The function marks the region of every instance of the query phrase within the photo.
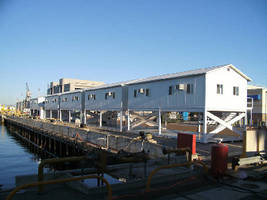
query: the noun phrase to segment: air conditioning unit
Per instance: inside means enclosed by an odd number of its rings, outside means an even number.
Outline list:
[[[185,84],[178,84],[177,86],[176,84],[176,89],[179,90],[185,90]]]
[[[139,93],[143,94],[144,93],[144,89],[142,88],[140,88],[139,91]]]

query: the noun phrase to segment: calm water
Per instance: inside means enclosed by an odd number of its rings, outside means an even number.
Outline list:
[[[39,158],[35,155],[29,152],[30,151],[17,140],[14,137],[7,129],[3,124],[0,124],[0,134],[1,132],[0,139],[0,184],[2,185],[1,189],[6,189],[11,188],[15,186],[15,176],[20,175],[31,174],[35,173],[35,175],[38,171],[38,168]]]
[[[41,160],[37,155],[33,153],[19,140],[11,133],[9,131],[4,125],[0,123],[0,134],[1,132],[0,139],[0,185],[2,185],[0,189],[7,189],[15,187],[15,176],[21,175],[34,174],[38,174],[38,165]],[[114,179],[106,174],[103,176],[107,178],[110,184],[119,183],[121,182],[116,179]],[[96,186],[96,180],[92,179],[89,179],[84,181],[88,186]],[[48,169],[44,170],[47,171]]]

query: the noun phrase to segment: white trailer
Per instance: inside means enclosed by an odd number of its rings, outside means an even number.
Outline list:
[[[73,113],[80,113],[81,115],[82,107],[82,90],[75,90],[77,91],[69,92],[61,94],[60,99],[60,105],[59,109],[60,113],[60,120],[71,122],[72,114]],[[81,119],[81,116],[80,117]]]
[[[30,112],[31,116],[38,116],[42,119],[45,118],[44,107],[45,97],[36,97],[38,98],[34,98],[30,99]]]
[[[110,111],[115,112],[117,117],[117,113],[120,113],[120,130],[121,132],[123,128],[122,125],[122,120],[124,115],[124,111],[127,110],[127,87],[124,86],[126,82],[119,82],[121,83],[107,84],[106,84],[102,86],[91,88],[84,91],[84,116],[87,113],[97,118],[99,118],[99,126],[102,127],[102,117],[105,112]]]
[[[132,81],[127,84],[128,90],[128,112],[133,111],[152,111],[153,113],[143,118],[139,121],[135,122],[138,125],[145,123],[150,119],[154,119],[157,111],[159,134],[161,134],[161,112],[194,112],[201,113],[202,125],[202,131],[198,131],[201,135],[201,141],[205,142],[219,132],[226,128],[232,130],[241,137],[242,131],[236,129],[231,125],[238,121],[245,118],[247,107],[247,82],[252,80],[231,64],[226,65],[212,67],[177,73],[158,76]],[[217,127],[208,133],[207,126],[210,123]],[[136,125],[128,123],[128,130]],[[127,122],[131,122],[130,118]]]
[[[59,109],[60,107],[60,94],[55,94],[53,95],[49,95],[45,97],[45,104],[46,118],[52,118],[59,119],[60,117]]]

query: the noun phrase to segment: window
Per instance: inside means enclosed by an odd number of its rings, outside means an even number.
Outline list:
[[[186,90],[188,94],[192,94],[193,92],[193,84],[187,84],[186,89]]]
[[[88,100],[92,99],[95,100],[96,99],[96,95],[94,94],[89,94],[88,96]]]
[[[172,95],[173,91],[173,87],[171,86],[169,86],[169,95]]]
[[[114,100],[115,96],[115,92],[107,92],[109,93],[105,93],[105,99],[108,99],[108,97],[112,97]]]
[[[134,97],[137,97],[137,90],[134,90]]]
[[[73,96],[72,99],[72,101],[79,101],[79,97],[77,96]]]
[[[145,93],[144,92],[144,89],[142,88],[141,88],[137,91],[141,94]]]
[[[233,88],[233,95],[238,96],[239,96],[239,87],[235,86]]]
[[[67,102],[67,97],[66,97],[62,99],[62,102]]]
[[[149,96],[150,94],[150,90],[148,89],[144,90],[146,91],[146,96]]]
[[[223,85],[221,84],[217,84],[217,94],[223,94]]]

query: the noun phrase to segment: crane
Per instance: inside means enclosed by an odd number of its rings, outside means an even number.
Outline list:
[[[31,93],[27,82],[26,83],[26,99],[24,100],[29,101],[31,97]]]

